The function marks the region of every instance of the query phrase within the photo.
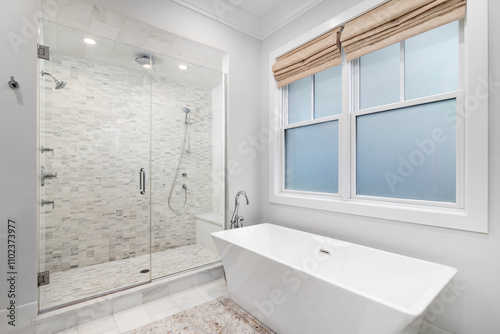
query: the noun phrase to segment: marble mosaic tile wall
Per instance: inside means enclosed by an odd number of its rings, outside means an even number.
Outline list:
[[[212,90],[170,81],[153,75],[153,80],[145,69],[136,71],[53,54],[51,61],[44,63],[45,70],[69,82],[63,90],[55,90],[49,78],[45,79],[44,129],[41,127],[41,145],[54,149],[54,156],[49,152],[44,153],[41,161],[48,173],[58,172],[58,179],[47,180],[41,192],[45,200],[55,201],[55,207],[45,206],[41,210],[42,266],[41,270],[59,271],[143,255],[149,253],[150,239],[149,217],[152,217],[152,248],[156,251],[195,243],[195,213],[212,212]],[[188,185],[188,202],[185,209],[178,213],[168,207],[168,197],[181,152],[185,129],[184,114],[180,108],[185,106],[191,109],[191,153],[184,153],[179,173],[186,173],[187,177],[179,176],[173,194],[172,207],[179,208],[184,200],[182,184]],[[139,168],[146,168],[150,182],[145,196],[139,193]],[[151,211],[148,205],[151,198]],[[152,153],[149,161],[150,146]]]

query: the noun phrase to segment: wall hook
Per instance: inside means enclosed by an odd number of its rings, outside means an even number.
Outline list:
[[[8,84],[11,89],[18,89],[20,87],[19,83],[15,80],[13,76],[11,76],[9,81]]]

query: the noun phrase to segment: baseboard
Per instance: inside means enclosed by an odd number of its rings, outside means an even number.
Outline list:
[[[15,310],[14,318],[9,318],[8,316],[10,312],[6,309],[0,310],[0,333],[9,333],[19,331],[32,325],[32,321],[37,315],[37,302],[33,302],[26,304],[20,305],[16,305]],[[14,321],[13,323],[10,321]]]

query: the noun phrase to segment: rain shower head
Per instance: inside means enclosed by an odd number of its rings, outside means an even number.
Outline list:
[[[182,109],[181,107],[182,111],[186,113],[186,114],[190,113],[190,109],[186,107],[182,107]]]
[[[146,55],[142,55],[135,58],[135,61],[142,66],[147,69],[149,69],[155,64],[155,60],[150,57],[151,56]]]
[[[65,87],[67,83],[66,81],[62,81],[58,79],[50,73],[43,71],[42,72],[42,76],[47,75],[51,76],[53,79],[55,83],[55,89],[61,89]]]

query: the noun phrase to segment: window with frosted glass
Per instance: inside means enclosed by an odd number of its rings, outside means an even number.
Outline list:
[[[360,109],[363,109],[398,102],[400,99],[400,44],[398,43],[359,58],[359,83]]]
[[[459,23],[457,21],[416,36],[405,41],[405,99],[412,99],[454,91],[458,90],[459,46]]]
[[[291,124],[295,123],[309,120],[311,118],[312,98],[312,84],[311,77],[306,77],[306,78],[293,82],[288,85],[288,123]]]
[[[289,129],[285,130],[285,189],[329,193],[338,193],[338,121],[330,121],[317,124]]]
[[[314,117],[315,119],[341,114],[342,112],[342,70],[341,66],[336,66],[318,73],[314,77]]]
[[[400,109],[374,113],[357,117],[356,172],[357,195],[361,195],[445,202],[456,202],[456,131],[455,126],[456,100],[452,99]]]

